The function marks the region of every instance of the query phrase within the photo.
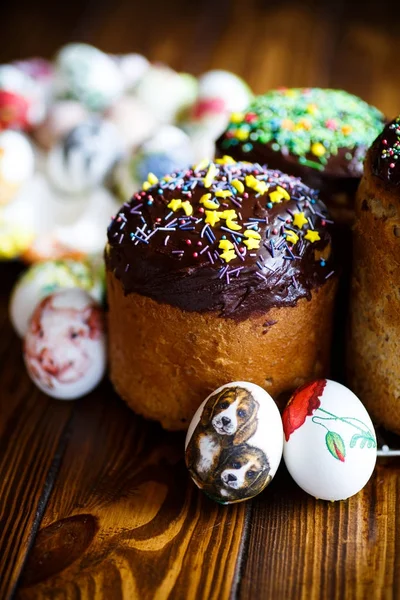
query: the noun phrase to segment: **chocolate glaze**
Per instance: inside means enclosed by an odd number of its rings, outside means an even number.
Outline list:
[[[275,168],[296,177],[300,177],[305,184],[319,191],[320,198],[327,204],[332,200],[332,196],[338,194],[348,194],[351,205],[363,171],[362,161],[368,148],[360,147],[352,151],[352,159],[348,160],[345,156],[350,150],[341,148],[336,156],[331,156],[324,171],[321,172],[311,167],[300,164],[296,156],[272,149],[272,143],[264,144],[256,142],[250,152],[244,152],[241,145],[229,149],[230,155],[237,160],[255,162],[267,165],[271,168]],[[223,135],[216,141],[216,156],[221,157],[228,151],[223,148]],[[307,155],[308,160],[313,158]]]
[[[208,168],[185,171],[175,176],[168,182],[163,181],[134,196],[130,202],[123,205],[108,229],[109,246],[106,252],[106,265],[121,282],[126,294],[135,292],[188,311],[216,311],[222,316],[242,320],[254,314],[263,314],[273,307],[294,306],[300,298],[311,298],[311,290],[320,287],[332,273],[334,265],[331,249],[332,222],[326,222],[326,209],[315,193],[297,179],[264,168],[259,165],[238,163],[217,165],[218,172],[211,187],[204,188],[204,179]],[[236,193],[231,197],[242,206],[240,208],[229,199],[219,198],[221,211],[234,209],[238,212],[235,220],[241,227],[239,232],[221,230],[229,223],[223,219],[210,229],[215,241],[211,242],[204,232],[205,220],[204,208],[200,202],[205,193],[211,193],[214,200],[216,190],[230,190]],[[303,238],[311,227],[308,222],[300,228],[291,223],[293,214],[302,212],[311,222],[320,239],[314,243]],[[238,240],[238,234],[243,235],[236,244],[236,257],[228,263],[217,255],[225,251],[218,246],[221,239]],[[167,204],[176,198],[190,201],[194,213],[182,224],[183,210],[171,211]],[[261,239],[259,248],[245,250],[244,232],[256,226]],[[261,194],[245,184],[245,176],[252,175],[267,182],[268,192]],[[278,188],[289,191],[290,199],[271,204],[269,194]],[[282,233],[291,227],[299,240],[288,244]],[[231,179],[244,182],[244,190],[240,194],[230,183]],[[156,231],[176,219],[177,230]],[[239,247],[246,252],[240,259],[238,252]],[[138,232],[138,228],[144,228],[145,235]],[[140,241],[131,233],[148,241]],[[181,228],[194,227],[185,231]]]
[[[383,132],[377,138],[371,148],[370,152],[372,168],[374,175],[378,177],[382,180],[394,186],[400,186],[400,116],[387,124]]]

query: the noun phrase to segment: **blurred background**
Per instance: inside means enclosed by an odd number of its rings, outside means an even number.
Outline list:
[[[136,2],[129,0],[71,0],[60,2],[20,0],[2,5],[0,62],[37,55],[49,58],[64,44],[74,41],[85,41],[111,53],[140,52],[152,61],[163,61],[175,69],[198,74],[212,68],[228,69],[245,78],[255,92],[259,94],[272,86],[331,86],[340,87],[359,95],[391,116],[400,111],[400,43],[400,8],[398,3],[388,0],[377,2],[350,2],[346,0],[205,0],[198,2],[184,0]]]

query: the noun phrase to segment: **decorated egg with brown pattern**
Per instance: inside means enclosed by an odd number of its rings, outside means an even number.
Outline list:
[[[38,305],[32,316],[24,342],[24,359],[29,374],[33,381],[44,393],[55,398],[66,400],[76,399],[90,392],[100,381],[104,375],[106,366],[105,327],[102,310],[88,293],[78,288],[59,291],[48,296]]]

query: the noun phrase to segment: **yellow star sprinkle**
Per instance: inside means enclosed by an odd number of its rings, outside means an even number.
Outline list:
[[[289,243],[294,244],[296,244],[298,241],[299,240],[299,236],[294,232],[290,230],[285,230],[284,232],[286,235],[286,239]]]
[[[194,171],[199,171],[203,170],[209,165],[210,161],[209,159],[205,158],[199,162],[194,168]]]
[[[261,235],[257,232],[253,230],[247,230],[244,232],[244,236],[247,238],[249,238],[259,240],[261,239]]]
[[[304,238],[312,243],[313,243],[320,240],[321,239],[319,233],[316,231],[309,229],[304,237]]]
[[[236,162],[231,156],[225,155],[223,157],[215,160],[215,163],[224,165],[231,164],[236,164]]]
[[[168,182],[172,180],[172,177],[170,175],[166,175],[163,177],[163,181]]]
[[[147,174],[149,175],[148,176],[147,179],[148,181],[151,185],[155,185],[159,181],[155,174],[151,172]]]
[[[219,214],[222,219],[229,220],[235,220],[237,219],[237,215],[235,210],[233,209],[228,209],[230,210],[225,210],[221,212],[219,212]]]
[[[283,196],[281,192],[277,190],[274,191],[269,193],[269,196],[272,203],[279,203],[283,200]]]
[[[212,163],[211,163],[207,172],[206,176],[205,176],[203,181],[204,183],[204,187],[209,188],[213,182],[216,174],[217,174],[217,170],[216,166]]]
[[[184,211],[186,215],[187,216],[191,216],[193,213],[193,208],[190,202],[188,201],[184,201],[183,203],[182,201],[181,207]]]
[[[245,178],[245,180],[246,186],[252,189],[254,189],[254,187],[260,182],[253,176],[255,175],[247,175]]]
[[[248,250],[257,249],[260,247],[260,242],[261,241],[250,238],[251,239],[245,239],[243,243],[247,246]]]
[[[294,226],[300,228],[298,229],[302,229],[303,225],[307,224],[308,222],[304,214],[304,212],[299,212],[294,215],[293,224]]]
[[[234,179],[231,183],[232,183],[233,187],[237,190],[239,194],[242,194],[244,191],[244,187],[243,183],[239,180],[238,179]]]
[[[226,240],[220,240],[219,244],[219,248],[225,250],[230,250],[234,248],[234,246],[232,242],[228,240],[224,239]]]
[[[172,199],[167,206],[174,212],[175,212],[180,208],[182,204],[182,200],[180,199]]]
[[[142,185],[142,189],[146,191],[151,187],[151,185],[148,181],[144,181]]]
[[[291,197],[290,196],[286,189],[278,185],[277,187],[277,191],[279,191],[282,195],[283,199],[288,200],[290,200]]]
[[[323,157],[326,152],[326,148],[321,143],[317,142],[318,143],[313,143],[311,146],[311,153],[318,157]]]
[[[243,228],[237,223],[230,219],[227,219],[226,222],[226,226],[230,229],[234,231],[238,231]]]
[[[258,181],[257,185],[253,188],[260,194],[263,195],[268,191],[269,187],[264,181]]]
[[[206,210],[205,212],[206,216],[205,223],[209,224],[213,227],[214,227],[216,223],[220,221],[220,217],[217,212],[218,211]]]
[[[236,258],[236,253],[235,251],[230,249],[231,250],[227,250],[221,254],[220,255],[221,258],[227,262],[229,262],[234,259]]]
[[[244,114],[240,112],[235,112],[231,114],[230,121],[233,123],[238,123],[242,122],[244,118]]]
[[[232,196],[232,192],[229,190],[218,190],[215,194],[216,197],[225,198]]]

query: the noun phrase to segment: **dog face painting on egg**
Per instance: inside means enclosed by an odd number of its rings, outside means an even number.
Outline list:
[[[269,484],[275,474],[282,456],[283,432],[279,411],[271,396],[259,386],[248,382],[232,382],[217,389],[199,407],[192,420],[187,433],[185,454],[187,467],[196,485],[213,499],[223,504],[239,502],[256,496]]]

